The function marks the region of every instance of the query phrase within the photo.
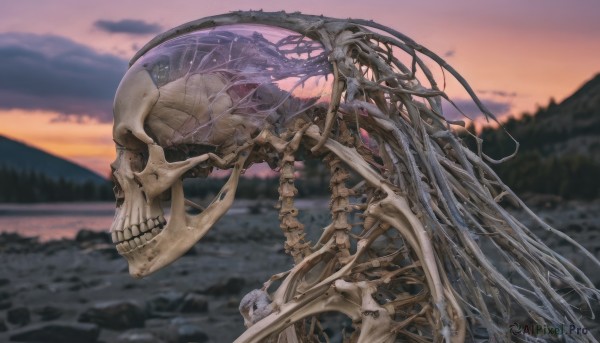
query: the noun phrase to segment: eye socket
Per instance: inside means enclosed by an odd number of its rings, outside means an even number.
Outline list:
[[[217,151],[215,146],[199,144],[181,144],[165,148],[165,157],[167,161],[171,163],[181,161],[194,157],[209,153],[214,153]]]
[[[196,144],[180,144],[165,149],[165,159],[170,163],[181,161],[208,153],[216,153],[216,146]],[[204,178],[208,176],[212,170],[212,166],[201,164],[191,169],[183,175],[183,178]]]
[[[130,163],[131,170],[135,172],[139,172],[143,171],[147,163],[149,154],[148,153],[147,146],[146,149],[141,150],[131,154]]]

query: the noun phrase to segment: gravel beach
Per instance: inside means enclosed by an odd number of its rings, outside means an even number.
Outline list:
[[[282,246],[284,239],[279,229],[276,212],[268,202],[262,206],[254,206],[248,212],[225,216],[210,233],[188,253],[174,264],[142,280],[136,280],[128,275],[126,261],[115,252],[107,234],[81,230],[73,240],[60,240],[40,243],[35,239],[7,233],[0,234],[0,342],[100,342],[115,343],[136,342],[140,343],[165,342],[232,342],[244,329],[243,320],[238,311],[238,303],[246,293],[261,286],[273,274],[287,270],[292,266],[292,260],[284,252]],[[561,202],[557,204],[541,201],[533,209],[545,220],[556,228],[565,232],[578,241],[594,254],[600,258],[600,203]],[[571,246],[541,230],[532,223],[526,223],[553,248],[577,265],[600,287],[600,271]],[[329,220],[326,202],[303,210],[299,218],[307,227],[310,239],[316,237]],[[600,321],[596,319],[585,323],[596,337],[600,337]],[[523,217],[521,212],[513,211],[517,218]]]

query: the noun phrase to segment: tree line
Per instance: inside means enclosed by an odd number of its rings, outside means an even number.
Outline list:
[[[503,163],[490,165],[507,186],[520,195],[527,192],[534,193],[558,195],[566,199],[579,199],[590,200],[600,197],[600,163],[594,159],[590,152],[585,152],[573,154],[563,154],[555,152],[552,147],[557,143],[564,142],[570,138],[580,135],[600,135],[600,121],[592,121],[587,125],[554,125],[550,127],[539,122],[556,115],[567,116],[558,110],[555,102],[552,99],[547,107],[541,107],[533,114],[526,113],[519,119],[511,118],[502,124],[505,129],[493,127],[484,127],[479,136],[483,141],[483,152],[495,159],[510,155],[514,150],[515,144],[506,133],[504,129],[511,134],[520,144],[519,152],[516,156]],[[463,140],[472,150],[476,151],[475,139],[462,132]],[[569,120],[576,120],[589,115],[586,111],[572,116]],[[472,124],[465,129],[475,135],[475,129]]]
[[[32,171],[23,171],[5,166],[0,166],[0,202],[9,203],[57,202],[86,201],[97,201],[114,200],[111,183],[108,181],[99,184],[91,181],[81,182],[77,182],[63,178],[56,179],[50,178],[41,173]]]

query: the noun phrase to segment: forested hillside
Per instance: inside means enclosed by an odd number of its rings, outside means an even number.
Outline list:
[[[512,134],[520,144],[519,152],[515,158],[494,167],[500,177],[515,191],[519,194],[528,192],[558,195],[567,199],[592,199],[600,196],[600,74],[598,74],[572,95],[559,104],[551,100],[547,107],[540,108],[533,114],[525,114],[519,119],[511,118],[503,124],[505,130]],[[515,146],[502,128],[486,127],[481,133],[481,137],[484,141],[483,151],[494,159],[512,154]],[[474,140],[466,139],[470,146],[474,146]],[[473,126],[468,129],[474,131]]]

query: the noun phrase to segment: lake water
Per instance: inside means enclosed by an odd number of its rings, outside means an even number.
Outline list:
[[[64,203],[42,204],[0,204],[0,232],[14,232],[24,236],[37,236],[42,241],[66,238],[73,238],[80,229],[87,229],[97,231],[108,231],[114,216],[115,202],[93,202],[91,203]],[[327,208],[328,199],[311,200],[305,199],[298,199],[295,206],[300,209],[313,208]],[[236,200],[227,214],[232,215],[248,213],[248,206],[256,202],[255,200]],[[276,201],[261,201],[267,206],[271,206]]]
[[[113,219],[115,206],[114,202],[100,202],[96,203],[67,203],[45,204],[0,204],[0,232],[15,232],[25,236],[36,236],[43,241],[64,238],[73,238],[78,231],[83,228],[98,231],[108,231]]]

